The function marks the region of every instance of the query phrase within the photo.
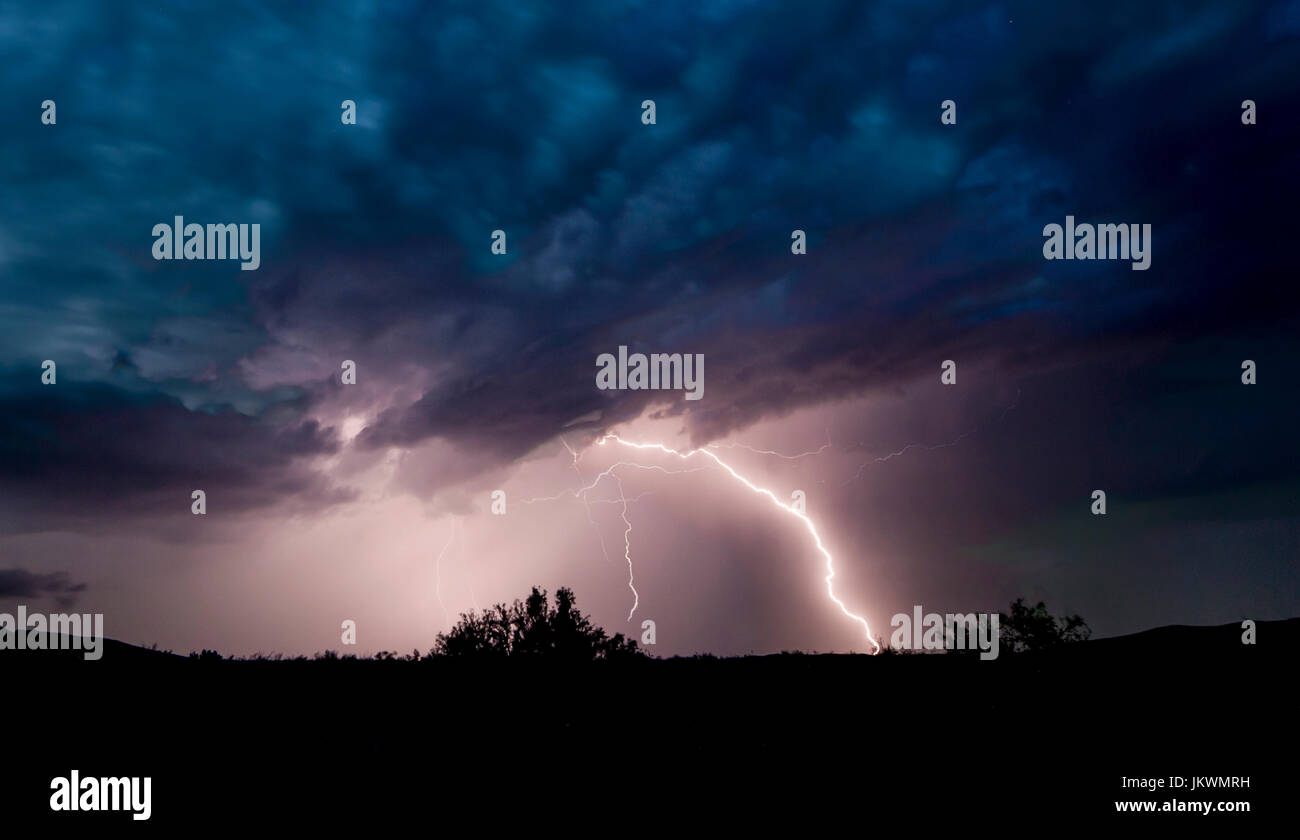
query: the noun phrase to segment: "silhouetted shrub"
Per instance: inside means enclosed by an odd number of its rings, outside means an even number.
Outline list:
[[[510,606],[498,604],[480,613],[476,611],[461,614],[459,622],[446,634],[438,634],[432,655],[483,658],[544,658],[574,661],[613,660],[643,656],[635,641],[627,639],[620,633],[610,637],[579,611],[572,590],[563,587],[557,591],[555,606],[550,605],[546,591],[534,587],[525,602],[517,600]]]
[[[1025,604],[1024,598],[1019,598],[1011,604],[1011,613],[999,613],[1000,645],[1004,651],[1016,653],[1046,650],[1063,645],[1088,639],[1092,632],[1079,615],[1064,616],[1057,618],[1050,615],[1041,601],[1032,608]]]

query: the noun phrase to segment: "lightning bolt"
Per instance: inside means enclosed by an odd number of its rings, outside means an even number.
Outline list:
[[[445,607],[441,594],[441,563],[444,555],[452,543],[456,533],[455,520],[453,520],[453,527],[446,543],[440,551],[435,562],[435,570],[436,576],[435,593],[442,613],[444,626],[447,626],[447,615]]]
[[[629,623],[639,604],[639,595],[634,585],[634,573],[631,555],[631,546],[630,539],[632,524],[627,515],[627,507],[628,503],[621,480],[616,474],[612,475],[618,487],[620,499],[622,502],[621,517],[625,525],[624,537],[625,549],[624,557],[628,567],[629,576],[628,585],[634,597],[634,601],[628,616]]]
[[[609,562],[609,554],[603,536],[592,515],[589,501],[586,493],[582,493],[582,499],[588,520],[599,540],[603,557]],[[578,475],[582,481],[582,473],[579,466],[580,454],[570,446],[561,435],[560,440],[564,447],[568,451],[572,458],[571,466]],[[626,507],[626,499],[623,506]]]
[[[638,501],[646,496],[654,494],[654,491],[644,491],[630,498],[608,499],[599,499],[591,500],[591,504],[620,504],[625,502],[629,504]]]
[[[533,504],[538,502],[553,501],[569,496],[581,499],[586,509],[589,521],[596,531],[605,559],[609,560],[606,544],[591,514],[589,495],[605,478],[612,478],[617,486],[619,496],[615,499],[596,499],[595,503],[621,504],[620,514],[625,526],[624,537],[625,550],[624,557],[629,573],[628,586],[635,600],[627,618],[630,622],[639,604],[639,594],[634,586],[635,579],[630,540],[632,524],[628,516],[628,504],[650,494],[648,491],[630,499],[626,495],[621,479],[615,471],[620,467],[660,471],[669,475],[701,471],[702,467],[682,470],[668,470],[659,466],[620,461],[601,472],[589,483],[574,490],[567,490],[553,496],[524,499],[521,504]],[[581,456],[561,438],[562,442],[573,458],[572,467],[582,475],[577,466]]]
[[[954,446],[966,437],[973,433],[974,429],[966,431],[949,442],[933,445],[928,445],[913,443],[908,444],[899,450],[869,460],[862,463],[855,474],[840,485],[845,486],[860,478],[867,466],[888,461],[895,457],[899,456],[914,448],[920,448],[930,451],[937,450]]]
[[[771,450],[763,450],[741,443],[718,443],[710,444],[708,448],[740,448],[757,454],[773,456],[787,460],[798,460],[820,454],[831,447],[829,429],[827,429],[827,442],[817,449],[793,455],[789,455]]]
[[[814,522],[805,514],[779,499],[771,490],[756,485],[719,457],[713,450],[739,448],[758,454],[790,460],[797,460],[818,455],[832,447],[828,427],[826,443],[814,450],[791,455],[771,450],[760,449],[741,443],[716,443],[683,452],[660,443],[635,443],[610,432],[595,442],[602,447],[610,441],[635,450],[656,450],[664,454],[675,456],[684,461],[699,455],[707,458],[752,492],[765,497],[780,509],[800,520],[811,536],[817,549],[825,559],[827,595],[843,615],[861,626],[874,654],[879,653],[882,646],[873,638],[867,619],[851,611],[835,592],[834,583],[836,576],[833,557],[823,542]],[[525,499],[524,504],[557,500],[571,495],[584,503],[589,522],[596,531],[607,562],[609,557],[605,542],[592,516],[589,495],[605,478],[613,478],[618,490],[618,497],[614,499],[596,499],[596,503],[620,504],[620,518],[624,524],[624,558],[629,572],[628,585],[634,599],[628,618],[630,622],[639,604],[639,594],[636,589],[631,549],[632,522],[628,516],[628,504],[650,493],[643,493],[631,499],[627,497],[618,468],[655,470],[668,474],[695,472],[707,467],[678,470],[669,470],[659,466],[620,460],[599,473],[592,481],[573,490],[567,490],[553,496]],[[947,442],[934,445],[911,443],[896,451],[863,462],[845,485],[859,478],[869,465],[887,461],[917,447],[932,451],[953,446],[977,431],[982,426],[978,425]],[[561,443],[572,458],[571,467],[583,478],[579,465],[582,455],[561,437]],[[999,422],[1020,403],[1021,393],[1019,387],[1014,402],[1003,409],[994,423]]]
[[[764,496],[780,509],[800,520],[808,530],[818,550],[825,557],[827,573],[825,579],[828,597],[846,617],[861,625],[867,639],[873,646],[873,654],[879,652],[880,646],[873,637],[867,619],[852,612],[835,593],[833,584],[836,574],[832,555],[825,547],[813,521],[805,514],[779,499],[771,490],[754,485],[708,448],[694,449],[684,453],[659,443],[637,443],[626,440],[615,434],[607,434],[596,443],[604,447],[608,440],[636,450],[655,450],[687,460],[697,455],[701,455],[713,461],[732,477],[754,493]],[[631,574],[630,541],[631,524],[626,515],[626,504],[624,504],[625,540],[625,554]],[[616,477],[622,495],[621,480]],[[606,472],[615,469],[611,467]]]
[[[933,451],[954,446],[959,442],[977,431],[981,427],[977,425],[948,442],[932,445],[913,443],[908,444],[899,450],[866,461],[861,464],[855,474],[845,481],[841,486],[845,486],[860,478],[867,466],[879,463],[883,463],[903,454],[912,449],[917,448]],[[1011,405],[1005,407],[993,423],[999,423],[1006,415],[1010,411],[1018,407],[1021,396],[1021,391],[1018,387],[1016,397]]]
[[[752,492],[764,496],[776,506],[802,522],[812,538],[817,549],[825,559],[827,595],[843,615],[861,626],[875,653],[880,653],[880,644],[873,638],[867,619],[852,612],[835,593],[834,583],[836,576],[833,557],[823,542],[814,522],[805,514],[779,499],[771,490],[756,485],[719,457],[713,449],[742,449],[758,454],[790,460],[797,460],[818,455],[832,447],[828,427],[826,443],[817,449],[792,455],[770,450],[759,449],[742,443],[716,443],[683,452],[660,443],[635,443],[610,432],[595,442],[602,447],[610,441],[635,450],[656,450],[664,454],[675,456],[684,461],[699,455],[707,458]],[[609,557],[605,542],[592,516],[589,495],[605,478],[613,478],[618,490],[618,497],[614,499],[596,499],[596,503],[620,504],[620,516],[624,524],[624,557],[629,573],[628,586],[633,595],[633,604],[628,616],[629,622],[639,606],[639,594],[636,589],[631,549],[632,522],[628,516],[628,504],[648,494],[643,493],[631,499],[627,497],[622,481],[616,470],[621,467],[661,471],[666,474],[694,472],[704,468],[669,470],[659,466],[619,460],[601,472],[589,483],[553,496],[523,500],[525,504],[556,500],[569,496],[582,499],[589,522],[597,532],[606,561]],[[863,462],[853,476],[843,483],[848,484],[860,477],[868,465],[885,462],[917,447],[932,451],[953,446],[977,431],[982,426],[978,425],[947,442],[933,445],[910,443],[898,450]],[[582,455],[561,437],[561,442],[572,459],[571,467],[583,478],[579,465]],[[1012,404],[1004,408],[994,422],[999,422],[1020,403],[1021,392],[1018,388],[1016,397]]]

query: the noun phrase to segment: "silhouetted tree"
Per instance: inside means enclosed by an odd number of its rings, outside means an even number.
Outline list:
[[[620,632],[611,637],[577,609],[575,596],[571,589],[562,588],[557,591],[555,605],[551,607],[546,591],[533,587],[526,601],[516,600],[512,606],[498,604],[480,613],[476,611],[461,614],[459,621],[448,633],[438,634],[432,653],[436,655],[479,658],[540,657],[578,661],[608,660],[643,656],[634,640],[627,640]]]
[[[1019,598],[1010,605],[1011,613],[999,613],[1000,644],[1003,649],[1015,653],[1046,650],[1065,644],[1087,640],[1092,632],[1081,617],[1076,615],[1053,617],[1041,601],[1031,608],[1025,602],[1024,598]]]

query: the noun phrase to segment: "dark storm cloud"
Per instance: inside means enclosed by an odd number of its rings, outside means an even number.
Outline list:
[[[66,572],[43,573],[34,573],[20,568],[0,569],[0,598],[34,598],[51,597],[61,607],[71,606],[86,588],[85,583],[73,583]]]
[[[1298,98],[1284,71],[1298,62],[1294,4],[1081,5],[918,3],[737,3],[532,6],[511,1],[450,7],[425,3],[341,4],[326,14],[293,5],[228,4],[206,10],[59,2],[0,10],[8,132],[0,144],[0,171],[12,190],[0,213],[0,267],[6,274],[3,405],[6,489],[34,511],[97,503],[146,510],[208,480],[246,509],[287,497],[322,505],[347,494],[315,476],[307,462],[338,445],[313,412],[361,411],[373,422],[356,440],[367,449],[441,438],[482,451],[484,470],[530,451],[575,418],[597,410],[606,425],[641,413],[647,394],[596,392],[594,358],[623,344],[645,351],[705,353],[707,398],[684,419],[700,441],[797,407],[908,381],[947,358],[1000,364],[1012,376],[1106,348],[1211,333],[1233,341],[1295,312],[1290,224]],[[152,261],[148,230],[178,213],[192,220],[262,223],[262,269]],[[1153,270],[1133,273],[1125,263],[1044,263],[1041,227],[1064,217],[1154,225]],[[34,372],[46,357],[60,361],[60,385],[42,389]],[[359,363],[356,389],[333,386],[344,358]],[[1261,125],[1239,124],[1241,98],[1261,101]],[[939,125],[939,102],[958,100],[959,126]],[[810,254],[789,255],[791,229],[808,230]],[[58,100],[59,125],[40,126],[37,105]],[[489,254],[489,233],[508,232],[509,256]],[[358,126],[339,124],[341,100],[357,101]],[[658,125],[639,124],[642,99],[657,100]]]
[[[270,507],[286,496],[319,506],[341,501],[350,495],[300,463],[300,459],[335,452],[338,446],[331,430],[322,430],[316,422],[260,422],[232,411],[190,411],[171,398],[133,398],[105,385],[68,385],[47,386],[51,394],[9,399],[0,420],[0,458],[5,466],[0,489],[7,501],[3,519],[5,530],[39,529],[54,518],[65,524],[74,519],[106,529],[136,518],[159,518],[189,513],[192,490],[204,490],[210,511],[237,512]]]

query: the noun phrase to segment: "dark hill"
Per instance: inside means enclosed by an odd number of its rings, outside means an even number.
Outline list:
[[[79,652],[0,652],[9,754],[0,783],[10,802],[44,818],[49,779],[69,770],[154,777],[154,821],[160,826],[194,811],[214,817],[308,801],[326,814],[369,813],[370,804],[433,797],[466,808],[583,807],[584,800],[639,802],[723,796],[761,810],[817,798],[826,814],[841,809],[867,814],[873,801],[983,813],[1112,818],[1122,776],[1184,774],[1251,775],[1251,800],[1263,802],[1294,778],[1293,680],[1300,619],[1258,623],[1258,644],[1242,646],[1240,625],[1164,628],[984,663],[970,656],[785,654],[735,658],[696,657],[585,665],[520,662],[325,660],[241,661],[189,658],[110,641],[100,662],[83,662]]]

